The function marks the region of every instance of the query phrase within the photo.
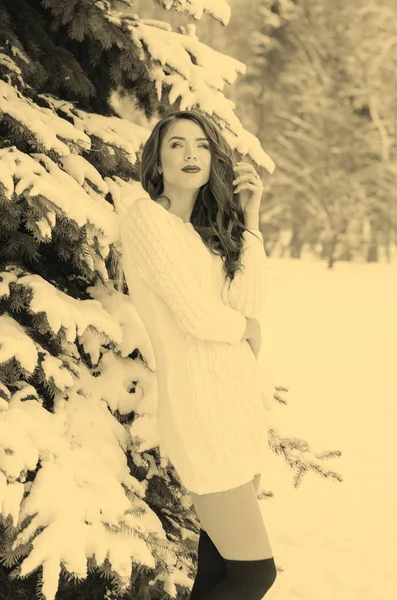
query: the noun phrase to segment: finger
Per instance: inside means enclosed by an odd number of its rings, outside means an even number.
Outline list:
[[[233,182],[234,186],[245,181],[247,181],[261,185],[263,185],[262,184],[261,180],[256,178],[252,173],[244,173],[246,174],[239,175]]]
[[[253,191],[258,192],[260,188],[258,188],[258,186],[254,184],[248,183],[243,183],[236,188],[233,193],[236,194],[240,192],[241,190],[248,189]]]
[[[234,168],[235,169],[238,171],[242,170],[247,171],[249,171],[255,174],[256,175],[257,174],[255,169],[252,165],[248,163],[240,162],[241,163],[237,163]]]
[[[249,163],[246,161],[239,161],[234,165],[237,167],[241,167],[239,166],[251,168],[253,169],[255,167],[250,163]]]

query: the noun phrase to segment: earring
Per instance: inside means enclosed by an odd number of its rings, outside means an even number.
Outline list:
[[[161,167],[158,167],[158,172],[161,176],[162,173],[162,171]]]

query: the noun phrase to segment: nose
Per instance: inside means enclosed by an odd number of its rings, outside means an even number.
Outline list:
[[[185,158],[188,159],[196,159],[196,153],[194,149],[188,144],[186,144],[185,151]]]

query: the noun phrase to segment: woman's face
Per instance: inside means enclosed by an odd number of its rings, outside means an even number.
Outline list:
[[[209,180],[211,163],[211,154],[209,146],[209,142],[200,126],[196,122],[186,119],[177,119],[171,123],[163,138],[160,153],[160,164],[165,189],[169,186],[185,189],[195,190],[206,184]],[[182,170],[189,167],[196,167],[196,170]]]

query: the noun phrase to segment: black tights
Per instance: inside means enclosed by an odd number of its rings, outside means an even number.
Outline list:
[[[222,557],[206,531],[200,529],[200,535],[198,549],[198,568],[195,580],[191,591],[190,600],[260,600],[267,592],[275,581],[277,573],[273,557],[260,560],[230,560]]]

